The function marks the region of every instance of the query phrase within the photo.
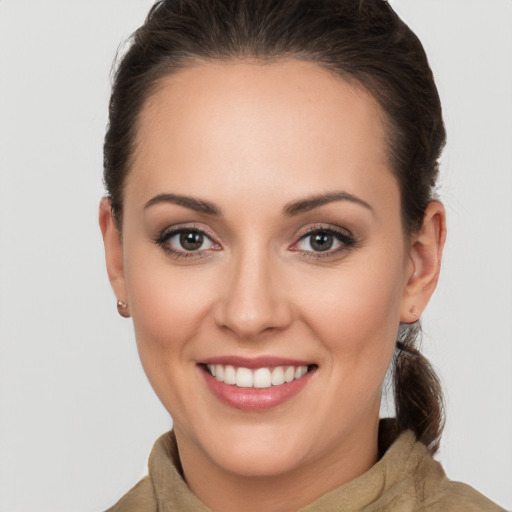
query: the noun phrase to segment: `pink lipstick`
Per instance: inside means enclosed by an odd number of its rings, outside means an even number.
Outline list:
[[[199,366],[208,387],[212,393],[224,403],[237,409],[258,411],[278,406],[299,393],[308,383],[311,377],[315,373],[317,366],[307,361],[272,357],[246,358],[228,356],[211,358],[203,361]]]

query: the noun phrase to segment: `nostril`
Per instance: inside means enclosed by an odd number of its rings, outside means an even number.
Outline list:
[[[251,338],[285,328],[291,321],[291,315],[285,311],[283,306],[274,304],[270,301],[263,304],[258,304],[240,301],[239,303],[234,298],[231,304],[227,304],[217,310],[215,320],[218,326],[223,329],[232,331],[242,338]]]

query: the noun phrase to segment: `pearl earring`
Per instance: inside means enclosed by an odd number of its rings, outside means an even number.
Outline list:
[[[117,308],[118,312],[121,316],[125,318],[129,318],[131,316],[130,315],[127,304],[120,300],[118,300],[117,303]]]

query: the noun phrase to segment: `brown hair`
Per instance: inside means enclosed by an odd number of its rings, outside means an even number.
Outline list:
[[[384,0],[161,0],[153,6],[144,24],[132,35],[130,47],[119,63],[115,76],[109,108],[109,123],[104,146],[104,180],[114,215],[120,229],[122,224],[123,188],[135,148],[138,117],[147,99],[157,88],[162,78],[199,59],[207,60],[253,58],[270,61],[286,58],[312,61],[367,89],[380,104],[388,125],[387,140],[392,167],[400,187],[402,219],[406,233],[413,233],[421,227],[426,207],[433,198],[438,171],[438,160],[445,141],[445,134],[439,97],[423,47],[415,35]],[[394,363],[394,384],[397,431],[412,429],[418,438],[433,452],[437,450],[443,426],[443,402],[439,380],[428,362],[415,347],[419,332],[418,326],[401,326]]]

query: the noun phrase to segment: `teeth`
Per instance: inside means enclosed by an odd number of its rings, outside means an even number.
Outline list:
[[[245,388],[266,388],[281,385],[303,377],[308,371],[308,366],[303,366],[295,367],[293,366],[269,368],[260,368],[253,370],[247,368],[241,367],[236,368],[230,365],[206,365],[209,371],[213,377],[220,382]]]
[[[271,371],[267,368],[261,368],[254,371],[253,379],[253,383],[255,388],[267,388],[272,386],[271,378]]]
[[[303,367],[298,367],[295,372],[295,379],[297,379],[304,376],[307,372],[307,367],[301,366]]]
[[[237,376],[236,369],[232,366],[229,365],[225,367],[224,374],[224,381],[226,384],[235,385],[237,377],[236,378],[236,374]]]
[[[285,382],[289,383],[290,382],[294,380],[295,376],[295,368],[293,367],[288,367],[284,370],[284,374]]]
[[[244,368],[238,368],[236,372],[236,385],[239,387],[243,387],[248,388],[253,387],[253,373],[250,369]]]
[[[282,367],[276,367],[272,372],[271,380],[271,384],[274,385],[280,385],[284,383],[285,381],[285,376],[284,371]]]

